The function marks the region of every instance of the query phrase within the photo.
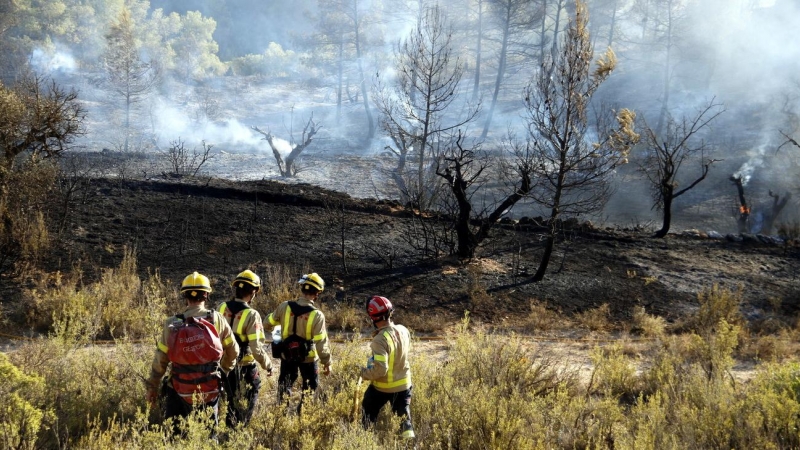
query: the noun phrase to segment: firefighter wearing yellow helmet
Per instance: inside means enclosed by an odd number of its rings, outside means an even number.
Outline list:
[[[147,383],[147,401],[154,406],[160,390],[164,399],[165,419],[176,417],[186,417],[197,407],[210,408],[215,428],[218,420],[218,406],[220,387],[220,377],[234,369],[239,349],[230,326],[221,314],[205,307],[212,289],[208,278],[196,271],[182,279],[180,291],[186,306],[183,312],[167,319],[158,342],[152,364],[151,373]],[[181,330],[185,331],[191,328],[193,334],[193,346],[179,345],[175,335]],[[205,355],[221,355],[218,359],[213,361],[187,362],[190,358],[201,358]],[[173,366],[169,377],[162,385],[162,379],[169,365]],[[183,392],[179,389],[187,385],[193,390],[196,382],[198,390],[193,392]],[[175,420],[174,432],[178,434],[181,430],[180,421]],[[224,374],[218,374],[220,368]]]
[[[331,355],[324,314],[316,306],[316,301],[325,288],[324,280],[316,272],[302,275],[298,282],[302,296],[296,300],[283,302],[268,317],[268,324],[270,328],[281,326],[280,345],[272,347],[277,349],[273,356],[280,357],[281,363],[278,384],[278,398],[280,402],[290,395],[299,373],[302,378],[302,391],[310,390],[316,391],[319,381],[319,362],[323,367],[323,374],[330,375]]]
[[[250,270],[245,270],[237,275],[231,284],[234,292],[234,299],[219,304],[218,311],[230,325],[240,349],[238,364],[234,370],[227,374],[226,381],[228,403],[226,421],[228,427],[233,428],[240,424],[245,426],[251,419],[256,405],[261,384],[259,365],[270,377],[272,373],[272,363],[264,348],[266,344],[263,324],[259,312],[249,306],[261,288],[261,278]]]

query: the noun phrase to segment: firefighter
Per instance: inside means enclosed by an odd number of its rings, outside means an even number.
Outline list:
[[[298,361],[292,361],[290,357],[285,350],[280,354],[281,362],[278,383],[278,401],[282,402],[291,395],[292,387],[298,377],[298,371],[302,379],[302,392],[309,390],[316,392],[319,381],[319,362],[323,367],[323,372],[326,376],[331,374],[331,354],[327,334],[324,314],[316,308],[315,302],[324,290],[325,286],[324,280],[316,273],[309,273],[302,276],[298,282],[302,296],[298,300],[282,302],[268,317],[268,324],[272,329],[280,324],[282,344],[287,344],[298,337],[307,343],[307,353],[304,349]],[[298,410],[302,404],[302,396]]]
[[[412,425],[410,408],[412,392],[411,372],[409,359],[410,345],[410,333],[405,326],[393,323],[392,316],[394,309],[388,297],[374,296],[367,300],[366,309],[375,329],[371,345],[371,356],[366,367],[361,370],[361,379],[372,382],[364,394],[362,402],[362,423],[366,429],[370,427],[377,421],[380,410],[386,403],[390,403],[393,413],[402,419],[400,434],[402,438],[413,439],[415,435]]]
[[[260,314],[250,306],[261,287],[260,277],[250,270],[245,270],[237,275],[231,284],[234,290],[234,299],[221,304],[218,309],[232,328],[235,339],[240,349],[238,364],[235,369],[227,374],[225,385],[227,389],[227,406],[226,425],[232,429],[239,424],[246,425],[251,419],[256,405],[261,384],[259,366],[265,371],[268,377],[272,375],[272,363],[264,348],[266,340]]]
[[[195,407],[210,409],[214,429],[218,423],[218,405],[222,374],[218,374],[220,368],[225,374],[233,369],[240,351],[228,322],[218,312],[204,308],[212,291],[208,277],[195,272],[183,278],[180,291],[187,307],[182,313],[168,318],[164,324],[162,334],[158,341],[147,386],[146,399],[151,406],[155,405],[160,387],[165,409],[165,419],[187,417]],[[205,335],[195,336],[201,341],[214,343],[221,348],[221,356],[219,360],[209,362],[201,367],[192,366],[195,372],[199,372],[203,379],[197,382],[203,386],[199,396],[195,393],[183,394],[176,391],[176,382],[179,387],[182,377],[196,375],[187,373],[187,366],[177,365],[173,362],[169,379],[162,380],[168,366],[177,355],[181,356],[180,352],[193,351],[196,346],[180,346],[175,342],[170,350],[171,335],[178,327],[189,322],[189,318],[205,319],[207,324],[216,330],[216,335],[207,330]],[[176,420],[174,431],[177,435],[180,431],[180,427]],[[198,397],[205,401],[199,405],[194,403]]]

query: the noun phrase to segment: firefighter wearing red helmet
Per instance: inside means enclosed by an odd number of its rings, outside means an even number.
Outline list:
[[[409,357],[411,345],[409,332],[407,328],[392,321],[393,305],[387,297],[373,296],[367,300],[366,310],[376,330],[371,345],[371,355],[367,367],[362,369],[361,378],[372,382],[364,394],[362,402],[362,422],[365,428],[371,427],[377,420],[379,412],[385,404],[389,403],[394,414],[402,418],[400,434],[402,438],[411,439],[416,437],[412,426],[410,409],[412,390],[411,372]]]

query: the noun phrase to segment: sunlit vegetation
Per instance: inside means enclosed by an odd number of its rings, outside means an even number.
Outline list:
[[[447,351],[443,354],[426,351],[425,341],[415,339],[413,416],[418,448],[506,449],[511,448],[796,448],[800,443],[797,420],[800,409],[800,363],[785,358],[792,352],[776,355],[767,363],[756,359],[748,380],[733,375],[734,364],[748,345],[747,328],[737,307],[740,294],[713,287],[701,293],[697,319],[682,332],[665,332],[665,323],[638,309],[627,327],[645,337],[635,345],[622,337],[613,344],[594,341],[589,372],[539,341],[540,334],[491,333],[466,315],[461,324],[447,331],[438,329]],[[5,448],[214,448],[201,416],[190,418],[184,436],[172,437],[158,410],[147,410],[144,383],[162,317],[179,307],[174,290],[156,274],[139,279],[134,256],[129,251],[118,268],[106,270],[96,282],[81,284],[81,276],[42,275],[40,285],[28,292],[34,317],[50,317],[37,325],[48,330],[47,336],[25,342],[6,354],[0,354],[1,392],[7,407],[0,409],[0,440]],[[259,409],[247,429],[219,431],[226,447],[259,448],[405,448],[396,435],[397,419],[384,410],[375,430],[363,431],[358,421],[358,404],[363,388],[356,376],[368,350],[365,341],[350,333],[365,324],[357,309],[323,306],[336,339],[333,375],[323,378],[320,394],[297,415],[275,404],[275,378],[266,378]],[[541,320],[531,324],[547,330],[547,321],[565,320],[563,324],[551,324],[549,330],[571,327],[620,336],[627,332],[609,321],[606,306],[570,318],[558,313],[548,314],[538,302],[531,302],[531,312]],[[294,281],[285,268],[276,266],[265,270],[275,297],[258,306],[265,310],[292,292]],[[790,346],[798,330],[788,326],[770,342]]]

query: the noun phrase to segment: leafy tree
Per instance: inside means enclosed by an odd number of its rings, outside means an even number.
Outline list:
[[[177,72],[187,78],[201,79],[208,76],[221,75],[225,72],[226,68],[217,56],[218,46],[212,37],[217,24],[213,18],[203,17],[198,11],[188,11],[185,16],[181,17],[180,30],[176,35],[164,43],[174,50],[176,55],[180,55],[180,59],[174,63]]]
[[[705,128],[725,110],[712,100],[693,117],[686,117],[676,121],[671,115],[667,116],[665,130],[660,134],[645,124],[647,153],[640,169],[646,176],[650,184],[654,203],[653,207],[663,212],[662,228],[653,237],[664,238],[670,230],[672,214],[672,206],[675,199],[698,185],[708,175],[713,159],[706,159],[704,153],[707,148],[707,143],[697,137],[698,133]],[[701,174],[683,189],[678,189],[678,178],[684,163],[699,157],[701,165]]]
[[[570,22],[556,58],[546,60],[541,70],[536,73],[525,91],[525,102],[527,113],[528,145],[533,153],[534,173],[537,184],[530,197],[550,211],[544,252],[533,280],[538,282],[544,278],[554,247],[561,215],[577,215],[599,211],[609,194],[608,178],[618,165],[625,162],[630,148],[640,139],[633,129],[635,114],[624,108],[613,117],[610,111],[602,111],[598,118],[598,142],[591,144],[587,141],[589,105],[594,94],[615,68],[616,58],[610,49],[597,61],[595,70],[591,70],[593,51],[587,26],[588,18],[585,3],[579,0],[576,4],[575,16]],[[616,129],[612,130],[610,123],[616,120]]]
[[[76,90],[66,91],[53,81],[48,82],[37,77],[20,81],[12,90],[0,84],[0,152],[0,165],[7,170],[13,170],[21,155],[27,155],[26,159],[33,164],[43,159],[60,156],[73,143],[75,138],[83,134],[83,122],[85,118],[85,111],[78,101]]]
[[[398,50],[396,57],[397,84],[391,89],[380,85],[376,91],[376,102],[382,114],[382,128],[395,145],[386,148],[398,157],[393,177],[402,195],[424,209],[432,204],[431,188],[433,184],[431,176],[436,177],[426,167],[439,156],[439,142],[445,135],[465,126],[477,116],[477,109],[467,106],[461,115],[450,111],[459,95],[459,83],[463,74],[463,66],[453,54],[450,29],[442,11],[437,6],[427,10],[419,28],[414,29]],[[412,154],[417,163],[416,171],[410,170],[405,166]]]
[[[139,53],[140,45],[134,34],[134,23],[129,10],[125,8],[120,14],[116,22],[112,23],[109,31],[106,35],[107,49],[103,59],[106,72],[105,86],[111,95],[123,101],[124,121],[123,125],[125,134],[123,147],[124,151],[129,151],[129,139],[131,131],[131,115],[135,107],[152,93],[160,81],[160,68],[151,61],[147,62],[142,60]]]
[[[25,79],[11,89],[0,83],[0,273],[5,272],[17,262],[23,260],[34,260],[47,246],[47,230],[44,219],[45,213],[53,204],[49,192],[55,180],[54,164],[44,164],[45,160],[57,158],[69,149],[75,138],[83,134],[84,110],[78,101],[76,91],[65,91],[55,83],[35,78]]]

